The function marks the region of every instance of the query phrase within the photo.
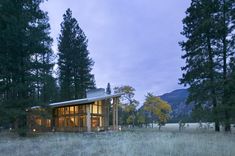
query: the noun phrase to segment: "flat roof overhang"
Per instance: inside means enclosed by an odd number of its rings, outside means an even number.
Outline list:
[[[112,98],[119,97],[123,95],[123,93],[117,93],[119,94],[107,95],[100,96],[89,98],[79,99],[66,101],[53,103],[49,104],[50,105],[48,106],[53,108],[66,106],[75,105],[89,104],[91,103],[99,100],[103,100]]]

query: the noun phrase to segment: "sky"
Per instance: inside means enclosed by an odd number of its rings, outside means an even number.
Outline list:
[[[182,74],[181,67],[184,66],[184,60],[181,59],[182,51],[178,43],[184,39],[180,33],[183,28],[182,20],[185,16],[185,12],[190,4],[190,0],[101,0],[48,0],[41,5],[42,9],[48,12],[51,28],[51,36],[54,38],[53,49],[56,54],[57,50],[57,41],[60,31],[60,24],[63,20],[62,16],[69,7],[71,9],[80,26],[85,33],[88,39],[88,49],[91,57],[95,63],[92,72],[95,76],[96,84],[97,88],[106,88],[108,81],[112,87],[126,85],[130,85],[136,89],[135,98],[143,104],[147,91],[159,95],[178,89],[185,88],[177,83]]]

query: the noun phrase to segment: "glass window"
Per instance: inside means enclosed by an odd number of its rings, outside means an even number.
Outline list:
[[[77,127],[79,127],[79,116],[75,116],[74,126]]]
[[[79,108],[79,112],[80,114],[85,113],[85,105],[80,105]]]
[[[77,115],[78,111],[78,106],[75,106],[75,112]]]
[[[72,114],[73,116],[74,112],[74,106],[70,106],[70,114]]]
[[[59,108],[59,116],[62,115],[64,115],[64,108],[62,107],[63,108]]]
[[[102,101],[99,101],[99,103],[98,108],[99,106],[98,110],[99,110],[98,114],[102,114]]]
[[[79,119],[80,127],[86,127],[86,116],[84,115],[82,116],[80,116]]]
[[[70,123],[68,124],[72,127],[76,126],[75,125],[75,121],[74,116],[71,116],[69,121]]]
[[[97,103],[94,103],[92,106],[92,113],[97,114],[98,112],[98,107]]]
[[[46,127],[50,128],[51,126],[51,120],[50,119],[46,119]]]
[[[64,127],[64,117],[59,117],[58,127]]]
[[[42,121],[38,116],[35,121],[36,121],[36,124],[41,126],[42,125]]]
[[[68,115],[69,113],[69,107],[65,107],[65,114]]]
[[[99,117],[95,116],[92,116],[91,124],[93,128],[99,127]]]

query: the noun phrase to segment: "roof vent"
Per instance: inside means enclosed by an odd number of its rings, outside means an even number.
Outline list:
[[[105,96],[106,95],[105,90],[106,89],[100,88],[99,89],[95,89],[89,90],[87,92],[87,98],[92,98],[96,97]]]

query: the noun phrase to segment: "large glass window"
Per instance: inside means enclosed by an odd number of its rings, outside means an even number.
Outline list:
[[[73,115],[74,113],[74,106],[70,106],[69,109],[70,107],[70,115]]]
[[[101,116],[92,116],[92,120],[91,121],[93,129],[94,128],[99,127],[103,127],[103,117]]]
[[[54,122],[55,120],[55,126],[59,128],[66,127],[86,127],[86,105],[80,105],[78,106],[68,106],[59,108],[55,108],[54,113],[55,117]]]
[[[65,115],[69,115],[70,113],[69,112],[69,108],[71,107],[67,107],[63,108],[65,109]]]
[[[92,113],[95,114],[102,114],[102,101],[98,101],[94,102],[94,104],[92,104]]]
[[[69,106],[59,108],[55,108],[54,110],[54,114],[55,126],[59,128],[70,127],[75,127],[79,128],[80,127],[82,128],[87,127],[86,122],[87,122],[86,115],[87,115],[86,110],[89,109],[91,114],[91,126],[94,128],[103,126],[103,122],[104,118],[102,113],[102,101],[97,101],[93,103],[85,105]]]

